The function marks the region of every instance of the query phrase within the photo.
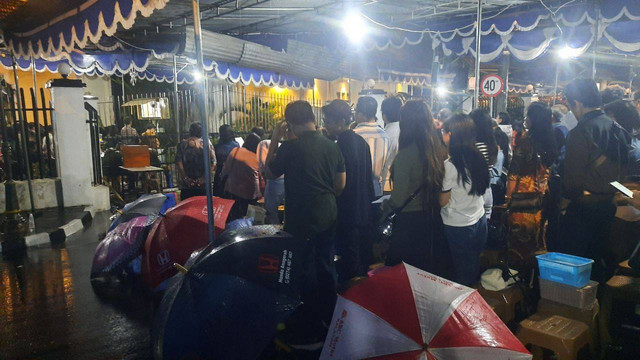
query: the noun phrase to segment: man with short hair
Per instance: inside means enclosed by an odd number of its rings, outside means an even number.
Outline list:
[[[355,118],[357,125],[354,129],[354,132],[364,138],[369,145],[372,159],[373,183],[376,198],[382,196],[385,182],[387,175],[384,168],[390,168],[384,164],[388,158],[390,143],[390,139],[383,129],[378,126],[376,122],[376,116],[378,108],[378,103],[373,97],[367,96],[359,97],[356,107]]]
[[[287,105],[285,112],[285,121],[279,124],[272,137],[267,157],[265,173],[270,180],[285,175],[285,219],[284,230],[297,237],[302,241],[307,240],[308,248],[305,264],[306,286],[303,290],[303,300],[309,314],[307,327],[321,329],[323,322],[330,323],[336,299],[336,284],[334,258],[334,238],[337,215],[336,197],[340,195],[345,187],[346,179],[344,160],[338,146],[315,129],[315,118],[311,105],[305,101],[295,101]],[[297,139],[286,141],[278,147],[279,141],[283,139],[288,131],[292,132]],[[323,335],[321,330],[309,335],[313,338],[319,340],[319,346],[326,332],[326,328]]]
[[[135,128],[132,127],[132,123],[133,119],[131,116],[125,116],[123,120],[124,124],[123,128],[122,128],[120,133],[121,137],[121,142],[126,145],[133,145],[138,143],[138,134]]]
[[[335,138],[345,161],[346,183],[345,189],[337,199],[338,211],[338,225],[336,235],[336,251],[340,259],[337,264],[339,283],[345,283],[354,277],[366,275],[372,244],[369,240],[370,208],[374,197],[372,174],[371,157],[369,147],[365,140],[348,128],[352,117],[351,109],[347,102],[342,100],[335,100],[322,108],[324,115],[324,124],[329,136]]]
[[[386,175],[384,185],[384,191],[388,192],[392,191],[392,186],[390,180],[390,168],[397,154],[399,146],[400,126],[399,127],[400,115],[400,110],[403,104],[401,100],[397,97],[389,97],[384,100],[381,105],[381,112],[385,126],[384,131],[389,137],[390,141],[389,146],[389,150],[383,171]]]
[[[557,249],[570,254],[594,259],[593,278],[598,279],[602,271],[602,257],[616,209],[613,199],[615,190],[609,183],[613,181],[621,181],[626,174],[626,166],[628,162],[628,144],[630,137],[601,110],[602,100],[595,82],[591,79],[576,79],[566,87],[564,93],[571,111],[579,121],[577,126],[570,131],[567,141],[562,186],[562,194],[564,198],[562,209],[567,211],[561,220],[562,244],[556,244]]]

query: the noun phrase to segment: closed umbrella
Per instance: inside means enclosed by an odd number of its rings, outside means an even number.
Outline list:
[[[147,236],[149,229],[156,217],[139,216],[116,226],[113,230],[109,231],[105,237],[98,245],[95,251],[91,272],[91,279],[110,273],[117,273],[123,270],[134,258],[140,254],[142,246]]]
[[[209,244],[207,218],[206,196],[199,196],[190,198],[181,202],[176,206],[168,210],[156,223],[149,233],[145,244],[142,262],[142,275],[146,282],[155,290],[164,281],[177,273],[172,263],[184,264],[193,251],[203,248]],[[226,220],[235,201],[214,197],[213,201],[215,230],[218,235],[224,231]]]
[[[333,318],[320,359],[347,359],[450,360],[466,359],[483,360],[517,360],[532,359],[531,355],[493,311],[476,290],[446,280],[406,264],[401,264],[379,273],[350,289],[338,298]]]
[[[176,205],[175,199],[172,194],[145,194],[134,201],[125,205],[123,209],[119,211],[108,230],[113,230],[116,226],[133,218],[140,216],[156,216],[170,208]]]
[[[212,244],[200,252],[193,255],[187,264],[188,271],[179,274],[172,279],[159,307],[152,330],[154,355],[156,359],[198,358],[205,359],[255,359],[275,337],[278,324],[284,321],[300,303],[300,293],[304,242],[269,226],[258,226],[225,233],[222,237],[225,244],[216,247]]]

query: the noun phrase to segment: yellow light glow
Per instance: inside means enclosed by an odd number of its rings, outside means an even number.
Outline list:
[[[285,89],[279,86],[276,86],[272,88],[274,92],[278,93],[282,93],[286,90]]]
[[[343,83],[341,86],[341,91],[339,92],[343,93],[347,93],[347,89],[345,84]]]
[[[396,87],[396,92],[399,93],[403,91],[403,87],[401,83],[398,83]]]

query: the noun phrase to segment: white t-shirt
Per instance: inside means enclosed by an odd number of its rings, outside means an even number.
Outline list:
[[[444,224],[449,226],[460,227],[470,226],[475,224],[485,215],[484,200],[482,196],[472,195],[469,194],[470,184],[463,183],[462,180],[458,181],[458,171],[451,161],[448,159],[444,162],[445,172],[442,191],[446,192],[450,191],[451,195],[449,202],[446,206],[441,209],[441,214]]]

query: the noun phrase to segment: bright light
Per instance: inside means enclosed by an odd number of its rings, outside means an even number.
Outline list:
[[[568,46],[566,46],[558,50],[557,55],[562,59],[566,59],[575,58],[579,56],[580,54],[578,49],[572,48]]]
[[[279,86],[275,86],[274,88],[273,86],[273,91],[277,93],[282,93],[286,90],[285,89]]]
[[[198,82],[202,80],[202,75],[199,71],[195,71],[192,73],[194,80],[194,81]]]
[[[358,12],[352,11],[344,18],[342,26],[345,34],[349,39],[352,43],[357,43],[361,42],[362,38],[369,33],[370,30],[362,17]]]
[[[448,90],[446,87],[442,86],[438,86],[436,89],[436,93],[438,96],[439,97],[444,97],[447,95],[448,91]]]

